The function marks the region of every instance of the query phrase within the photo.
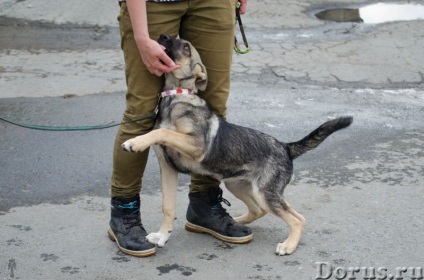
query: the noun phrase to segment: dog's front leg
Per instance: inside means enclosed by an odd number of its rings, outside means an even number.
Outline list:
[[[154,233],[150,233],[147,237],[147,240],[151,243],[155,244],[159,247],[163,247],[168,240],[171,234],[173,227],[173,222],[175,218],[176,201],[176,197],[178,181],[178,173],[173,169],[162,159],[160,162],[160,172],[162,192],[162,197],[163,199],[162,203],[163,219],[162,224],[158,232]]]
[[[125,151],[132,152],[141,152],[145,150],[149,147],[157,143],[158,139],[157,138],[157,132],[158,131],[154,130],[150,132],[149,133],[132,138],[124,142],[121,146]]]
[[[128,140],[122,144],[122,148],[127,151],[132,152],[140,152],[155,144],[164,145],[173,149],[179,152],[196,161],[200,161],[204,156],[204,150],[203,146],[199,144],[195,141],[193,136],[188,135],[181,133],[165,128],[159,128],[152,131],[148,133]]]

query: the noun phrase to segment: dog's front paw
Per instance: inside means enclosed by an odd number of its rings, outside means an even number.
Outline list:
[[[124,150],[130,152],[141,152],[148,148],[148,145],[145,143],[144,138],[138,137],[131,139],[124,142],[121,146],[123,149]]]
[[[121,146],[124,151],[130,152],[134,152],[132,148],[133,145],[132,145],[130,140],[129,140],[125,142],[121,145]]]
[[[168,240],[170,236],[170,233],[163,234],[163,233],[158,232],[156,233],[151,233],[146,236],[147,240],[151,243],[156,245],[159,247],[164,247],[165,244]]]

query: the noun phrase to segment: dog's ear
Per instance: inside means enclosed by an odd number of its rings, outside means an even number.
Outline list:
[[[196,77],[195,84],[198,90],[203,91],[206,89],[207,83],[207,74],[205,66],[201,63],[196,63],[193,68],[192,72],[193,76],[195,76]]]

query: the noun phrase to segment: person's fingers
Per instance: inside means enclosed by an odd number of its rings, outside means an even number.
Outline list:
[[[165,53],[166,52],[162,50],[161,54],[160,52],[158,56],[158,57],[163,64],[169,67],[174,67],[175,65],[174,61]]]
[[[163,72],[159,70],[158,70],[154,73],[152,73],[159,77],[163,75]]]
[[[153,70],[162,72],[163,73],[167,73],[175,70],[181,67],[179,65],[169,66],[166,65],[161,62],[160,62],[156,64],[152,67]]]
[[[144,46],[144,48],[140,50],[140,52],[143,61],[149,72],[157,76],[163,75],[163,73],[167,73],[175,70],[180,68],[180,65],[176,65],[174,61],[167,55],[165,51],[165,47],[162,46],[155,41],[151,40],[149,47]]]
[[[245,14],[247,6],[247,0],[239,0],[240,4],[241,2],[240,10],[240,14]]]
[[[158,63],[158,64],[150,66],[147,67],[150,73],[155,74],[153,75],[160,76],[164,74],[164,73],[168,73],[178,69],[182,66],[178,65],[175,65],[171,67],[165,65],[161,63]]]

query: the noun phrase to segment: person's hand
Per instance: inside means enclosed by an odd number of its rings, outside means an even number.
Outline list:
[[[241,3],[240,10],[240,14],[244,14],[246,11],[247,4],[247,0],[236,0],[236,3],[239,2]]]
[[[150,72],[156,76],[160,76],[164,74],[175,70],[181,67],[175,64],[172,59],[168,57],[164,50],[164,47],[155,41],[149,38],[149,39],[145,40],[142,42],[138,42],[138,46],[142,60],[145,65]]]
[[[163,47],[158,43],[149,37],[147,19],[146,2],[139,0],[128,0],[126,1],[131,20],[131,24],[133,28],[134,36],[137,46],[144,64],[151,73],[157,76],[159,76],[177,69],[180,67],[173,62],[166,54]]]

